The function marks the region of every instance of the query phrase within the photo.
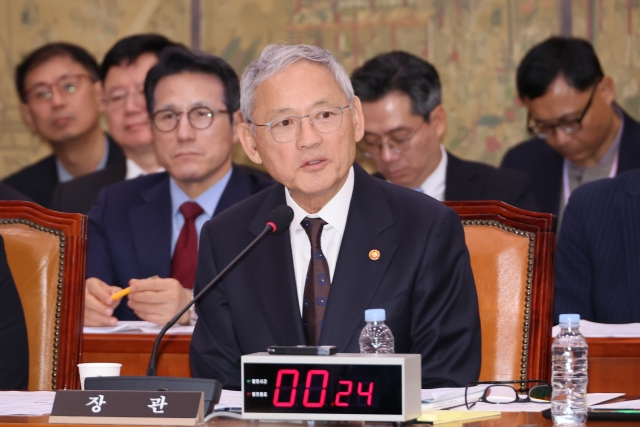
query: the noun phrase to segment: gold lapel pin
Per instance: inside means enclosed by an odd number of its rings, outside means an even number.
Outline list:
[[[369,258],[374,261],[378,260],[380,257],[380,251],[376,250],[378,249],[374,249],[369,252]]]

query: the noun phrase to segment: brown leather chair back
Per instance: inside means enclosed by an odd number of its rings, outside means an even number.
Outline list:
[[[551,339],[553,291],[553,265],[555,246],[555,216],[521,210],[499,201],[478,201],[474,202],[445,202],[459,213],[462,220],[478,295],[482,338],[482,359],[479,381],[534,379],[549,380],[551,359],[550,349]]]
[[[30,202],[2,201],[0,205],[0,233],[4,238],[7,257],[23,306],[27,328],[29,348],[29,390],[51,390],[80,388],[77,368],[81,354],[82,317],[84,301],[84,278],[85,274],[87,229],[85,215],[61,213],[49,210]]]

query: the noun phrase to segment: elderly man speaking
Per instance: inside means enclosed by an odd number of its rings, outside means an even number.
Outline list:
[[[194,376],[219,379],[225,388],[240,388],[240,355],[267,350],[268,345],[336,345],[339,352],[359,352],[358,338],[364,323],[364,310],[372,308],[385,308],[387,323],[395,337],[395,352],[422,354],[422,388],[461,386],[477,379],[480,366],[480,327],[476,292],[460,219],[455,212],[429,197],[371,177],[355,163],[356,143],[363,135],[364,126],[360,100],[355,95],[346,71],[328,51],[307,45],[269,45],[246,70],[241,81],[241,109],[244,119],[238,131],[244,150],[252,161],[262,165],[280,183],[243,201],[209,221],[202,230],[195,291],[200,290],[263,230],[268,212],[285,203],[294,210],[294,218],[287,232],[266,238],[201,301],[197,308],[199,319],[192,338],[191,365]]]

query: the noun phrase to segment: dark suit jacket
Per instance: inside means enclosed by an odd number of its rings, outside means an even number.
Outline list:
[[[463,160],[447,152],[448,159],[446,173],[445,201],[495,200],[499,200],[519,208],[536,211],[537,207],[534,197],[530,190],[530,183],[528,177],[524,174],[516,171],[506,170],[501,170],[486,164]],[[373,175],[384,180],[383,174],[377,173]]]
[[[640,170],[625,172],[613,179],[605,179],[586,184],[575,190],[565,210],[556,252],[554,315],[556,323],[560,313],[579,313],[583,319],[603,323],[627,323],[640,322]]]
[[[563,157],[553,150],[549,146],[543,139],[535,138],[519,144],[510,149],[504,156],[501,167],[523,172],[531,178],[531,188],[540,211],[558,215],[562,184]],[[633,169],[640,168],[640,124],[623,112],[624,128],[620,143],[618,173]]]
[[[33,202],[33,200],[19,192],[12,187],[8,185],[3,182],[0,182],[0,200],[6,201],[6,200],[29,201]]]
[[[25,319],[19,295],[7,261],[3,238],[0,235],[0,344],[0,389],[11,390],[26,390],[28,386],[29,362],[28,343]]]
[[[4,179],[4,182],[42,206],[50,209],[52,205],[53,194],[59,181],[54,155],[51,155],[31,165],[26,167]],[[110,136],[107,135],[109,146],[109,153],[106,166],[125,162],[125,156],[121,149]]]
[[[145,176],[115,184],[101,191],[97,203],[89,212],[89,228],[87,262],[87,278],[96,277],[109,284],[125,288],[131,278],[145,278],[157,275],[164,278],[170,276],[171,256],[171,237],[172,227],[171,212],[170,179],[167,172]],[[273,184],[272,180],[262,173],[246,167],[234,166],[231,177],[221,196],[214,215],[216,215],[232,205]],[[113,314],[120,320],[140,320],[127,306],[127,302],[124,298]]]
[[[80,213],[87,214],[96,202],[100,191],[105,187],[125,180],[126,174],[126,161],[108,166],[103,169],[84,176],[79,177],[68,182],[58,184],[53,196],[52,209],[57,211],[73,213]]]
[[[462,386],[478,378],[480,366],[480,330],[477,296],[460,219],[455,212],[429,197],[372,177],[355,164],[355,183],[344,234],[327,304],[319,345],[336,345],[339,352],[359,353],[358,339],[364,324],[364,310],[371,308],[385,308],[388,324],[394,335],[396,353],[418,353],[422,355],[422,387]],[[192,339],[190,357],[193,376],[219,379],[225,388],[240,388],[240,355],[267,350],[268,345],[297,345],[306,344],[297,296],[289,232],[288,228],[283,234],[267,237],[232,270],[217,287],[197,304],[198,319]],[[263,230],[268,212],[285,203],[284,187],[278,184],[236,205],[206,223],[201,233],[196,290],[200,290],[250,242]],[[376,262],[367,256],[373,248],[382,254]]]

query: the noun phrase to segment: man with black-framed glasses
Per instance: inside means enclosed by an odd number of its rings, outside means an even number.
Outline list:
[[[31,52],[16,68],[15,82],[20,100],[20,112],[23,120],[31,132],[47,142],[54,153],[6,178],[4,182],[45,207],[51,208],[53,195],[57,185],[115,164],[124,164],[125,158],[121,148],[101,129],[100,118],[103,109],[102,100],[102,86],[98,76],[98,65],[92,55],[80,46],[59,42],[45,45]]]
[[[167,172],[144,176],[108,187],[101,192],[97,203],[89,214],[89,229],[85,313],[85,325],[108,325],[120,320],[142,319],[163,325],[191,299],[195,273],[199,232],[206,220],[273,183],[266,175],[252,169],[233,166],[230,153],[236,138],[236,128],[241,119],[239,108],[239,85],[237,76],[231,67],[221,59],[210,55],[193,53],[184,47],[170,47],[163,50],[156,65],[147,74],[144,91],[153,134],[153,147],[159,163]],[[132,288],[128,297],[112,301],[110,296],[126,286]],[[188,323],[192,316],[188,312],[179,322]]]
[[[361,98],[365,120],[365,135],[357,145],[363,155],[373,160],[379,172],[376,176],[405,187],[424,193],[441,201],[464,200],[500,200],[522,209],[536,210],[535,200],[529,190],[529,180],[524,174],[513,171],[499,170],[492,166],[459,158],[444,148],[443,141],[447,123],[446,113],[441,101],[441,83],[436,69],[429,63],[418,57],[405,52],[395,51],[376,56],[354,71],[351,78],[355,92]]]
[[[501,166],[526,173],[531,178],[532,190],[541,211],[558,215],[560,224],[565,207],[573,191],[582,184],[604,178],[613,177],[622,172],[640,167],[640,124],[627,115],[615,102],[615,89],[613,80],[604,74],[593,47],[585,40],[574,38],[552,37],[531,48],[522,60],[517,71],[517,87],[519,95],[527,111],[527,129],[533,138],[515,146],[506,153]]]

